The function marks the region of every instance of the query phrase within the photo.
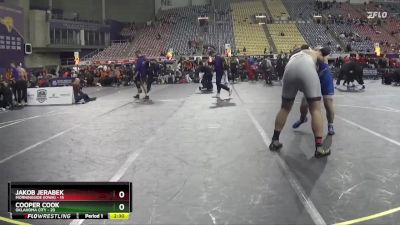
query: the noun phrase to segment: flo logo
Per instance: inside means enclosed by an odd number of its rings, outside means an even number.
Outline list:
[[[377,18],[381,18],[383,19],[387,18],[388,14],[387,12],[367,12],[368,14],[367,18],[369,19],[373,19],[377,17]]]
[[[43,89],[39,89],[38,91],[37,89],[37,96],[36,100],[40,103],[42,103],[46,101],[47,99],[47,90]]]

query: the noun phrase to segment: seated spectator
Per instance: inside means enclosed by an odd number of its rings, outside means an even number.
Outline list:
[[[76,78],[73,83],[73,89],[74,93],[75,103],[79,103],[82,100],[84,100],[84,104],[85,103],[92,101],[95,101],[96,99],[96,97],[90,98],[87,94],[83,92],[80,83],[80,79],[78,78]]]
[[[0,111],[5,111],[8,109],[12,109],[13,107],[13,94],[11,88],[11,87],[6,81],[0,83]]]
[[[94,76],[93,72],[92,72],[88,70],[86,70],[84,75],[86,79],[86,83],[87,81],[86,85],[89,86],[95,86],[94,80]]]
[[[113,83],[113,76],[112,78],[111,74],[112,76],[111,71],[109,68],[106,68],[101,71],[101,73],[100,82],[102,86],[111,86]]]
[[[44,71],[40,72],[40,73],[38,77],[38,81],[37,82],[39,87],[49,87],[49,78],[46,72]]]
[[[30,88],[34,88],[37,87],[37,78],[33,73],[29,73],[31,74],[28,76],[29,83],[28,87]]]
[[[399,86],[400,86],[400,69],[396,69],[395,71],[394,69],[393,76],[394,85]]]

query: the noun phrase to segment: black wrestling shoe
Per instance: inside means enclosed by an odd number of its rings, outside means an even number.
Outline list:
[[[135,99],[139,99],[140,98],[139,94],[138,94],[134,96]]]
[[[149,96],[146,96],[145,95],[144,100],[150,100]]]
[[[315,155],[314,153],[315,158],[320,158],[329,156],[331,154],[331,150],[329,149],[330,148],[326,149],[322,146],[318,146],[315,151]]]
[[[282,147],[283,146],[282,143],[281,143],[278,141],[272,141],[270,145],[269,146],[270,151],[279,151]]]

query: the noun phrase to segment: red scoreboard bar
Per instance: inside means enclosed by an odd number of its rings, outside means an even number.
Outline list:
[[[121,220],[125,219],[129,219],[129,215],[132,210],[132,182],[9,182],[9,186],[8,190],[9,196],[9,200],[8,211],[12,219],[117,219]]]

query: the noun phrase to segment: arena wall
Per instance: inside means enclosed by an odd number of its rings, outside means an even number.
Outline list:
[[[192,5],[206,5],[210,4],[210,0],[192,0]]]
[[[132,22],[134,21],[139,23],[143,23],[147,21],[153,20],[155,16],[155,2],[148,0],[136,0],[134,1],[130,0],[107,0],[105,10],[106,8],[106,18],[108,19],[115,20],[121,22]]]
[[[37,68],[47,66],[56,66],[61,64],[60,55],[59,53],[34,53],[28,57],[26,57],[25,63],[27,68]]]
[[[79,19],[84,20],[101,21],[102,17],[102,5],[100,0],[53,0],[53,9],[62,9],[64,13],[73,13],[75,12],[79,14]],[[31,8],[42,9],[48,9],[49,1],[47,0],[31,0]]]

